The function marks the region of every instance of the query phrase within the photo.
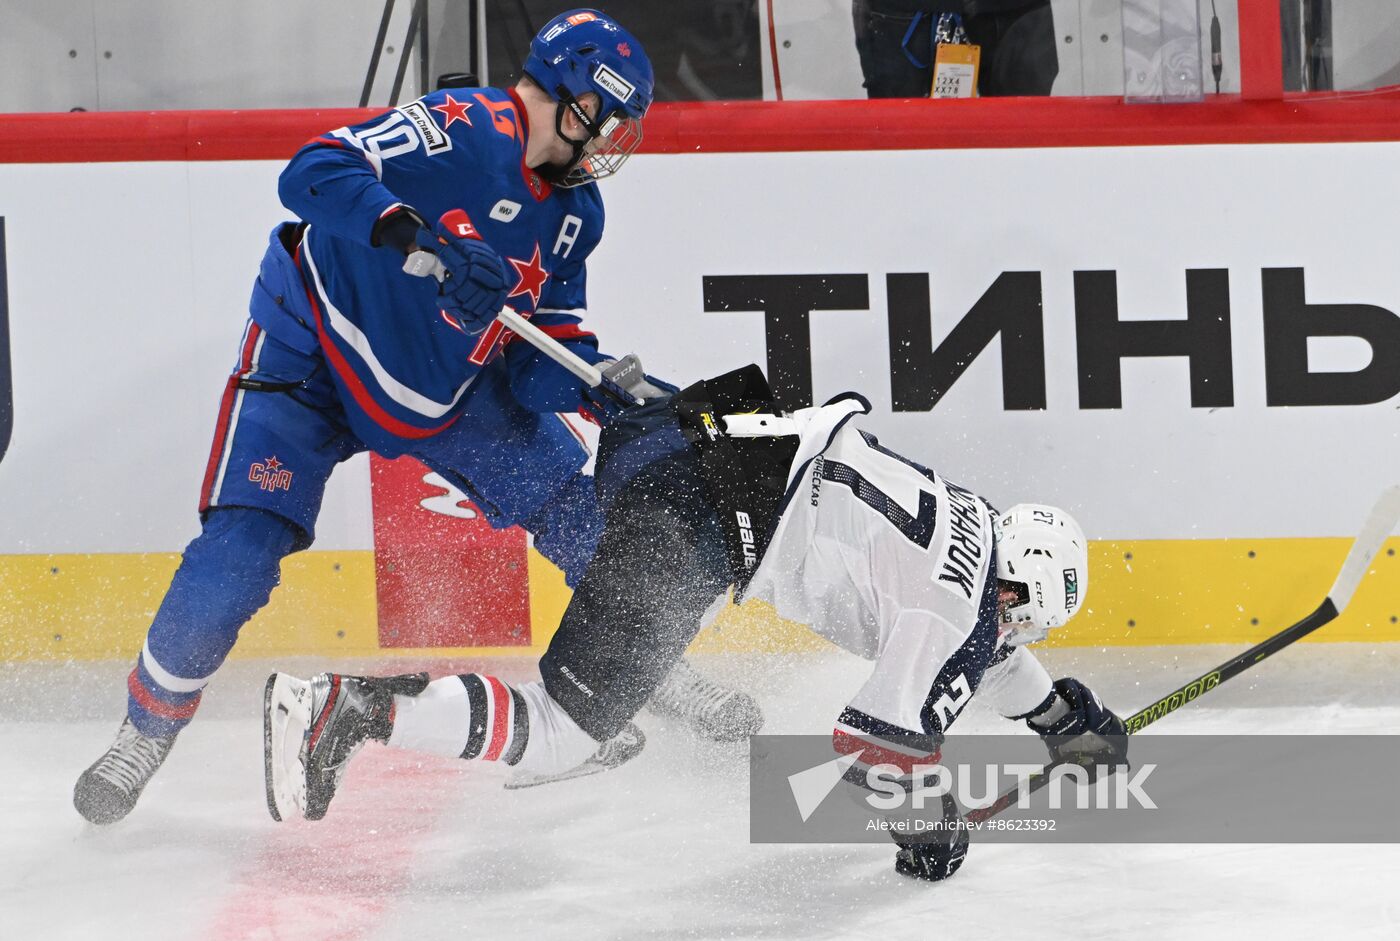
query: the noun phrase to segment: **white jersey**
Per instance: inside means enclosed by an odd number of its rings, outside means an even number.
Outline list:
[[[885,448],[849,421],[870,409],[862,398],[851,396],[822,407],[801,410],[792,417],[801,441],[789,474],[786,500],[769,545],[743,595],[772,602],[781,616],[802,623],[844,649],[876,662],[873,675],[851,701],[839,723],[862,735],[925,734],[941,736],[980,687],[1002,714],[1015,717],[1032,711],[1051,694],[1051,678],[1027,650],[999,647],[994,560],[993,512],[981,498]]]

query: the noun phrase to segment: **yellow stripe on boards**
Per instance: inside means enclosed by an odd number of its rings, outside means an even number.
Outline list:
[[[1143,645],[1226,643],[1253,645],[1310,614],[1328,593],[1353,542],[1351,538],[1101,541],[1090,544],[1090,581],[1084,609],[1072,622],[1045,642],[1046,646]],[[1400,539],[1391,538],[1381,550],[1343,615],[1312,636],[1319,641],[1400,642]]]
[[[1085,608],[1073,622],[1046,642],[1047,647],[1216,643],[1252,645],[1308,614],[1326,594],[1352,541],[1345,538],[1095,542],[1091,544],[1089,588]],[[176,554],[0,555],[0,661],[130,658],[136,654],[179,560]],[[559,571],[532,550],[528,566],[532,589],[531,646],[380,650],[376,624],[373,554],[368,551],[298,553],[284,562],[282,583],[270,602],[243,631],[234,656],[314,655],[332,657],[392,654],[438,656],[539,655],[547,644],[570,596]],[[1400,642],[1400,539],[1392,538],[1381,551],[1343,616],[1313,635],[1320,641]],[[691,647],[696,652],[785,652],[823,648],[826,643],[799,625],[782,621],[764,604],[730,607]],[[647,591],[644,578],[634,588]]]
[[[0,661],[135,658],[179,561],[178,553],[0,556]],[[304,552],[289,557],[282,565],[282,585],[274,591],[268,605],[243,629],[234,654],[248,656],[312,654],[343,655],[372,655],[378,652],[372,552]]]

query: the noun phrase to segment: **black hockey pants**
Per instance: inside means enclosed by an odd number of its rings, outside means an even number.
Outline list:
[[[614,737],[650,698],[699,630],[701,616],[732,581],[714,509],[706,499],[693,456],[685,451],[655,463],[631,480],[607,511],[606,526],[595,553],[539,666],[547,691],[587,733],[600,742]]]

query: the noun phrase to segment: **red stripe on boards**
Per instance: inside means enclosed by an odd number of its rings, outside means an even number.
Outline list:
[[[1220,94],[1195,104],[1131,105],[1116,97],[683,102],[656,103],[647,114],[642,152],[651,154],[1180,145],[1205,144],[1400,141],[1400,86],[1363,92],[1295,93],[1260,100]],[[6,115],[0,123],[0,164],[144,161],[287,160],[309,140],[331,128],[362,122],[381,112],[372,109],[288,111],[107,112]]]

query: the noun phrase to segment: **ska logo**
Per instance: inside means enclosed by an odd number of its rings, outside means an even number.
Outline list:
[[[263,491],[272,492],[277,490],[290,491],[293,479],[293,472],[285,468],[282,463],[273,455],[266,460],[251,464],[248,477],[249,481],[258,484]]]
[[[10,443],[13,420],[13,402],[11,378],[6,253],[5,230],[5,218],[0,216],[0,459],[2,461]]]

